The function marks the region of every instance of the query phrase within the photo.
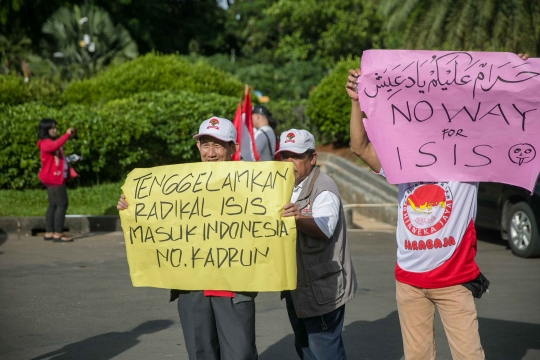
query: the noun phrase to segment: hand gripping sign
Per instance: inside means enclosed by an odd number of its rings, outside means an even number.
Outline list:
[[[120,213],[131,277],[133,285],[188,290],[273,291],[296,289],[296,233],[294,217],[281,218],[283,205],[289,202],[294,182],[293,163],[267,162],[263,163],[245,162],[202,162],[132,170],[122,188],[129,206]]]
[[[363,53],[358,90],[361,107],[367,117],[364,122],[369,138],[375,148],[389,182],[394,184],[421,181],[481,181],[500,182],[519,186],[532,191],[540,168],[540,106],[540,59],[521,60],[517,55],[508,53],[424,51],[385,50],[370,50]]]

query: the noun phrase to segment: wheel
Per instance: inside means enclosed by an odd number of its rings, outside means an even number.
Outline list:
[[[525,202],[518,202],[520,203],[513,204],[508,211],[507,218],[507,227],[508,241],[513,253],[517,256],[527,258],[540,256],[540,236],[539,234],[535,216],[530,206]]]

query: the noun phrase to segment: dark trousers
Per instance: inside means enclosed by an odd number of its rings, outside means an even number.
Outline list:
[[[46,232],[51,232],[62,233],[63,231],[65,216],[68,205],[68,201],[67,192],[65,184],[60,186],[50,187],[47,189],[48,201],[48,207],[46,213]]]
[[[341,335],[344,318],[345,305],[328,313],[321,316],[303,318],[299,318],[296,313],[292,299],[289,291],[284,292],[289,319],[293,329],[295,337],[295,345],[296,351],[300,359],[305,360],[346,360],[345,351]]]
[[[235,303],[232,298],[220,297],[205,297],[202,291],[193,291],[188,293],[181,293],[178,299],[178,310],[188,355],[190,360],[256,360],[258,356],[255,341],[255,305],[253,299],[246,301]]]

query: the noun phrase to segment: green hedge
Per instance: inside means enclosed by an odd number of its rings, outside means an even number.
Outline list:
[[[114,66],[100,73],[96,77],[86,80],[71,82],[63,93],[64,99],[67,103],[82,104],[88,104],[106,102],[115,99],[127,98],[142,92],[186,90],[196,93],[215,93],[227,96],[240,97],[243,90],[243,84],[232,75],[212,67],[203,61],[192,63],[186,58],[176,55],[161,55],[150,53],[118,66]]]
[[[43,79],[35,78],[30,78],[29,82],[25,83],[22,77],[13,75],[9,76],[0,75],[0,104],[15,105],[26,103],[26,102],[37,101],[53,106],[60,104],[61,98],[61,93],[60,89]]]
[[[41,187],[37,175],[40,166],[39,153],[36,145],[37,124],[42,117],[56,118],[60,133],[71,126],[77,127],[77,136],[69,140],[64,147],[65,154],[76,153],[85,158],[74,166],[81,176],[75,183],[85,185],[122,180],[129,171],[136,167],[145,167],[194,161],[199,158],[192,135],[197,132],[200,122],[213,115],[233,118],[238,99],[214,94],[199,94],[183,91],[173,92],[166,91],[138,94],[130,98],[115,100],[101,106],[69,105],[60,110],[37,103],[31,103],[15,106],[0,106],[0,189],[20,189]]]
[[[320,63],[314,60],[308,61],[292,61],[278,67],[274,64],[270,63],[248,63],[249,59],[243,59],[232,64],[228,55],[218,54],[209,57],[195,56],[192,55],[185,58],[192,62],[203,61],[213,66],[235,75],[243,82],[249,84],[253,89],[261,91],[264,95],[268,96],[273,101],[282,100],[293,101],[301,99],[307,99],[310,92],[321,80],[325,74],[325,69]]]
[[[235,75],[243,81],[249,84],[255,89],[261,91],[264,95],[268,96],[273,100],[293,100],[306,99],[314,86],[319,83],[325,74],[323,68],[315,62],[301,61],[288,62],[282,67],[276,68],[271,64],[258,64],[240,67],[235,71]]]
[[[282,100],[280,101],[273,101],[264,105],[271,111],[272,115],[277,121],[278,124],[275,131],[278,136],[283,132],[292,128],[305,129],[313,133],[316,138],[318,133],[318,132],[305,113],[305,109],[307,100],[289,101]]]
[[[30,95],[27,86],[25,86],[23,79],[19,77],[13,76],[0,76],[0,103],[13,105],[14,104],[20,104],[30,100]]]
[[[320,140],[324,143],[336,143],[339,145],[348,145],[349,138],[350,104],[350,100],[344,88],[346,83],[349,69],[359,67],[360,62],[358,58],[354,59],[350,58],[339,62],[328,76],[324,78],[310,94],[306,108],[306,115],[310,119],[312,124],[317,128],[320,134]]]
[[[42,80],[32,80],[27,84],[20,78],[0,76],[0,159],[0,189],[24,189],[41,187],[37,175],[40,166],[36,135],[39,119],[46,117],[56,118],[60,132],[71,126],[77,127],[77,136],[65,144],[65,154],[76,153],[85,158],[75,166],[80,176],[73,184],[86,185],[121,181],[132,168],[196,161],[199,157],[191,135],[196,133],[200,121],[214,115],[232,119],[242,91],[242,84],[235,78],[200,61],[193,64],[178,55],[163,56],[150,54],[125,64],[113,67],[90,80],[71,83],[62,96],[59,89]],[[312,91],[308,100],[274,100],[266,105],[278,121],[277,134],[290,128],[303,128],[311,131],[319,142],[347,142],[350,103],[344,89],[348,68],[358,67],[358,60],[348,60],[338,64],[335,70]],[[298,64],[292,64],[288,71],[295,73]],[[263,65],[250,70],[265,70]],[[283,80],[282,88],[288,82]],[[271,83],[270,78],[263,79]]]

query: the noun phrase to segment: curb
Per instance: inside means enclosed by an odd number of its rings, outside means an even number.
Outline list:
[[[389,184],[380,176],[375,174],[371,171],[363,168],[352,162],[329,153],[319,152],[318,161],[323,171],[333,179],[338,187],[344,204],[359,205],[347,211],[347,221],[350,229],[357,227],[372,230],[394,230],[397,222],[397,187]],[[103,216],[67,215],[63,231],[68,231],[72,234],[83,234],[97,232],[105,232],[122,231],[119,216],[115,215]],[[39,233],[45,232],[45,216],[37,217],[0,217],[0,234],[17,234],[21,236],[33,236]],[[361,222],[359,227],[353,219]]]
[[[64,231],[74,234],[84,234],[94,232],[105,232],[122,231],[119,216],[96,216],[74,215],[66,215],[64,226]],[[23,236],[33,236],[41,232],[45,232],[45,216],[33,217],[0,217],[0,234],[16,235]]]

